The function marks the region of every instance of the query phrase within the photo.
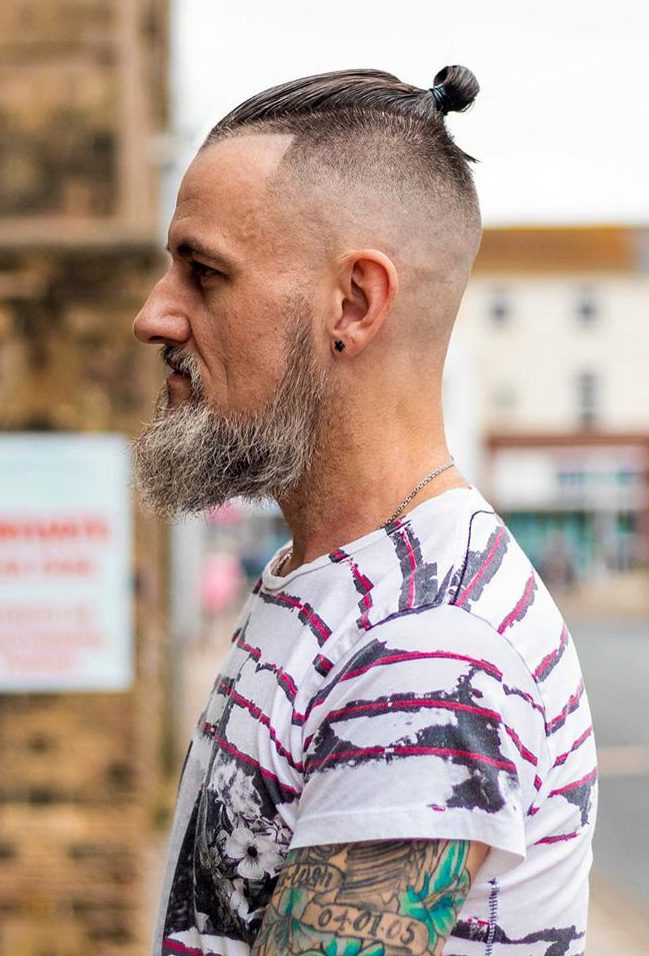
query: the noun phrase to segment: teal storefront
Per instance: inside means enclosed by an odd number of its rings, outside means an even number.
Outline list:
[[[632,511],[609,512],[567,511],[530,512],[514,511],[503,513],[503,517],[512,533],[537,569],[543,573],[550,563],[559,564],[559,559],[566,564],[575,578],[581,578],[598,568],[610,570],[626,570],[634,566],[638,535],[638,514]]]

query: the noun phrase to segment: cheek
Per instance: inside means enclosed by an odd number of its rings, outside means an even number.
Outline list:
[[[286,362],[286,348],[283,331],[285,319],[284,311],[279,304],[252,296],[230,310],[223,321],[222,348],[222,363],[227,379],[229,405],[243,409],[257,408],[268,399],[281,378]]]

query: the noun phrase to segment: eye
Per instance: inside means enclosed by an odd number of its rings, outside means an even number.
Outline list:
[[[207,279],[223,275],[223,273],[216,269],[195,260],[190,260],[190,267],[195,277],[199,279]]]

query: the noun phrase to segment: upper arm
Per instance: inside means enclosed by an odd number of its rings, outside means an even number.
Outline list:
[[[481,843],[458,840],[393,840],[306,847],[291,851],[281,872],[252,951],[253,956],[288,956],[294,954],[336,956],[413,956],[417,954],[439,954],[455,922],[477,872],[489,849]]]

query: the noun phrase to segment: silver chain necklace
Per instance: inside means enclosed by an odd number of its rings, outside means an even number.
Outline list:
[[[385,528],[393,521],[410,501],[427,483],[447,469],[453,466],[454,462],[453,456],[451,456],[450,461],[425,477],[417,485],[404,499],[396,510],[387,521],[380,525],[378,529]],[[290,559],[293,552],[291,548],[283,558],[273,574],[278,575],[284,566]]]

